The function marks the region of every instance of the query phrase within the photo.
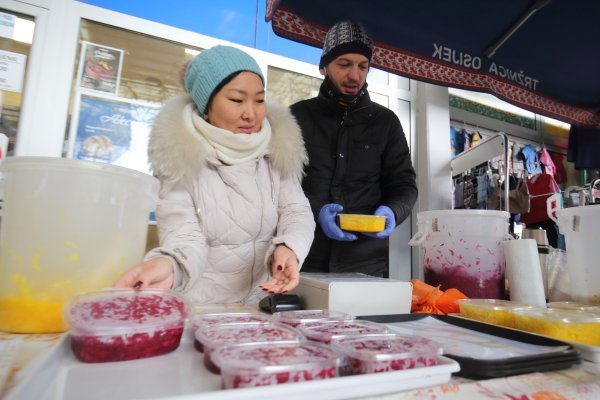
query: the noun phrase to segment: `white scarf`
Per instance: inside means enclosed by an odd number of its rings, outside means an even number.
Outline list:
[[[199,116],[192,105],[188,104],[184,113],[190,115],[194,126],[201,140],[209,151],[218,159],[222,162],[228,165],[233,165],[242,163],[259,158],[267,153],[271,135],[271,128],[267,118],[264,118],[260,132],[248,134],[235,133],[212,125]]]

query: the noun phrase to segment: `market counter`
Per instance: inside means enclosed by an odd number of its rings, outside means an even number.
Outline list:
[[[14,399],[37,398],[43,399],[108,398],[115,400],[119,398],[148,398],[153,396],[159,398],[205,398],[226,394],[216,386],[218,375],[207,375],[211,381],[211,392],[206,392],[198,381],[191,385],[185,381],[205,379],[188,366],[195,363],[202,369],[202,359],[193,349],[190,332],[184,332],[187,338],[175,353],[148,359],[120,362],[117,369],[114,364],[82,364],[75,360],[68,348],[66,334],[31,335],[0,333],[0,398]],[[381,396],[370,395],[369,389],[364,388],[360,398],[381,399],[526,399],[600,399],[600,364],[585,362],[567,369],[541,373],[537,372],[495,379],[473,380],[456,376],[436,382],[436,375],[413,375],[412,379],[406,381],[406,386],[396,380],[394,389]],[[349,388],[339,387],[333,392],[319,392],[310,398],[349,398],[358,394]],[[262,398],[278,395],[277,390],[299,384],[273,386]],[[111,377],[116,380],[101,382],[102,377]],[[233,389],[225,398],[231,398],[237,389]],[[157,380],[163,382],[156,387]],[[153,384],[152,392],[147,392]]]

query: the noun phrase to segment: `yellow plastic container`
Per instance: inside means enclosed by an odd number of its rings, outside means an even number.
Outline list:
[[[515,322],[515,328],[529,332],[540,334],[563,340],[575,342],[595,346],[600,346],[600,317],[596,314],[584,311],[574,310],[548,309],[535,308],[535,309],[514,310]]]
[[[368,232],[382,232],[385,228],[386,216],[354,214],[338,214],[339,218],[340,228],[345,231]]]
[[[515,327],[515,319],[513,311],[523,309],[532,309],[533,307],[524,304],[511,301],[494,299],[461,299],[456,302],[458,302],[461,316],[467,318],[496,325],[513,328]]]

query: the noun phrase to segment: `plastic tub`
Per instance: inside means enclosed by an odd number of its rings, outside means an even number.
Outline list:
[[[365,337],[355,337],[340,339],[331,345],[346,357],[341,373],[343,375],[368,374],[432,366],[437,365],[438,357],[443,353],[440,345],[429,339],[416,336],[393,334],[371,335]]]
[[[220,366],[212,358],[213,352],[218,348],[227,345],[246,343],[269,342],[299,342],[305,338],[294,328],[280,323],[260,324],[254,324],[242,323],[240,324],[233,324],[215,325],[202,329],[197,330],[195,334],[196,339],[202,346],[204,350],[204,363],[208,370],[214,373],[220,373]]]
[[[386,216],[353,214],[338,214],[339,218],[340,228],[345,231],[368,232],[382,232],[385,228]]]
[[[515,328],[526,331],[544,335],[563,340],[570,341],[595,346],[600,346],[600,318],[597,314],[576,310],[544,309],[539,308],[526,310],[515,310]]]
[[[390,332],[386,326],[384,325],[368,321],[356,320],[349,320],[345,321],[327,321],[308,323],[299,327],[300,332],[308,339],[326,344],[334,342],[343,338],[359,336],[364,336],[374,334],[381,334]]]
[[[552,209],[552,205],[557,205],[556,199],[561,197],[557,194],[547,198],[548,214],[558,225],[560,231],[565,237],[567,264],[570,281],[571,295],[572,300],[582,303],[600,305],[600,270],[597,259],[597,248],[600,241],[600,206],[596,205],[581,206],[563,209]],[[552,214],[556,211],[556,217]]]
[[[439,210],[421,212],[417,214],[418,231],[409,242],[410,245],[422,245],[422,260],[425,282],[433,286],[441,285],[442,291],[455,287],[470,298],[503,299],[505,294],[505,261],[501,242],[508,237],[509,213],[504,211],[476,210]]]
[[[200,329],[205,329],[215,325],[249,323],[260,324],[268,324],[274,321],[272,317],[266,315],[251,313],[211,313],[209,314],[205,314],[197,315],[192,318],[191,324],[193,333]],[[203,344],[196,340],[194,340],[194,345],[197,350],[203,353]]]
[[[179,346],[186,319],[190,311],[190,306],[184,298],[172,291],[157,289],[134,290],[130,289],[107,289],[81,293],[69,299],[65,306],[64,317],[70,330],[71,347],[75,355],[80,361],[92,363],[130,360],[155,356],[171,352]]]
[[[342,321],[351,320],[354,318],[349,314],[342,312],[323,310],[295,310],[289,311],[277,312],[273,314],[273,319],[279,322],[295,327],[306,324],[321,321]]]
[[[226,389],[272,385],[286,383],[328,379],[338,376],[338,366],[340,362],[340,355],[332,349],[320,344],[311,342],[304,342],[300,343],[250,343],[221,347],[215,351],[214,358],[221,368],[222,386]]]
[[[61,332],[66,329],[61,313],[65,300],[79,292],[111,287],[122,273],[143,260],[145,250],[150,212],[155,208],[158,198],[158,180],[152,176],[125,168],[106,164],[71,159],[27,156],[7,158],[0,163],[0,182],[3,199],[0,234],[0,331],[27,333]]]
[[[515,327],[515,319],[513,311],[520,309],[532,309],[533,307],[523,304],[511,301],[492,299],[459,299],[457,302],[459,306],[461,316],[467,318],[476,320],[492,324],[513,328]]]

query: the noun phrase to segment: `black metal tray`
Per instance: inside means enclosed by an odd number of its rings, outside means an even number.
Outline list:
[[[428,317],[432,317],[440,321],[468,330],[482,333],[517,342],[542,346],[557,347],[556,351],[552,351],[541,354],[514,356],[498,359],[489,360],[479,359],[458,354],[444,353],[446,357],[454,359],[460,364],[461,368],[457,375],[473,379],[481,379],[501,377],[533,372],[541,372],[565,369],[582,362],[581,354],[571,344],[557,340],[507,328],[467,319],[449,316],[422,314],[398,314],[396,315],[385,315],[363,316],[358,318],[385,324],[402,322],[415,321]]]

